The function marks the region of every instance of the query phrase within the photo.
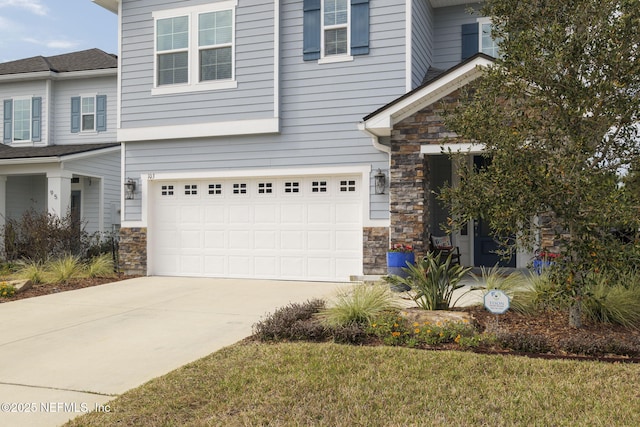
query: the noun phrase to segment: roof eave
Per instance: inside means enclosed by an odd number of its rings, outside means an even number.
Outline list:
[[[116,14],[118,14],[118,7],[120,0],[93,0],[91,1],[102,7]]]
[[[20,165],[35,164],[58,163],[75,160],[79,160],[113,152],[117,152],[121,150],[121,145],[114,145],[114,146],[95,149],[78,153],[36,157],[24,157],[0,159],[0,165]]]
[[[395,124],[437,101],[452,92],[464,86],[479,77],[482,73],[482,69],[495,63],[491,58],[484,55],[479,55],[453,68],[435,79],[395,100],[363,119],[362,127],[378,137],[390,136],[392,128]]]

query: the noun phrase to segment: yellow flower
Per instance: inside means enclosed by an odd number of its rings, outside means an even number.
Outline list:
[[[442,332],[441,331],[439,335],[441,338],[444,337],[444,333]]]
[[[454,341],[457,343],[459,343],[461,338],[462,337],[458,334]]]
[[[397,328],[399,325],[397,323],[393,323],[395,324],[392,326]]]
[[[371,325],[373,326],[371,327],[376,328],[377,324],[376,325],[375,323]]]
[[[466,323],[464,324],[469,323],[469,320],[467,319],[463,319],[463,323]]]
[[[424,325],[429,325],[430,324],[427,320],[426,322],[425,320]]]
[[[414,330],[415,334],[419,334],[420,332],[420,330],[421,329],[417,328]]]
[[[414,327],[418,327],[419,325],[419,323],[415,322],[413,324]]]
[[[432,332],[429,328],[427,331],[427,334],[430,334]]]
[[[395,331],[397,332],[392,332],[392,336],[395,337],[396,337],[400,336],[400,332],[399,332]]]

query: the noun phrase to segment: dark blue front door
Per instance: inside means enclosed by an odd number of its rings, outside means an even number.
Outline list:
[[[505,259],[498,252],[504,248],[498,243],[494,237],[490,226],[488,222],[482,219],[478,219],[474,221],[474,266],[481,266],[492,267],[496,265],[503,267],[515,267],[516,263],[514,254],[509,259]],[[474,165],[479,169],[485,167],[490,163],[490,159],[480,156],[474,156]]]

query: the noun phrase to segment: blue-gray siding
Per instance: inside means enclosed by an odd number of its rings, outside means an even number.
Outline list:
[[[415,88],[421,84],[427,71],[432,63],[433,59],[433,24],[432,20],[433,14],[433,9],[430,4],[429,0],[414,0],[413,4],[412,21],[412,61],[411,78],[412,82],[411,89]]]
[[[461,28],[463,24],[476,22],[480,15],[477,12],[472,14],[468,11],[472,7],[477,11],[479,5],[475,5],[463,5],[434,9],[434,59],[433,66],[442,69],[447,69],[460,63],[462,54],[461,47]]]
[[[370,54],[354,57],[354,61],[320,65],[315,61],[302,61],[302,1],[282,0],[280,15],[280,134],[140,142],[128,142],[125,163],[126,176],[137,177],[144,173],[296,167],[370,165],[374,176],[378,168],[388,171],[388,156],[373,147],[371,139],[357,129],[357,124],[366,115],[405,93],[405,1],[372,1],[370,13]],[[150,1],[124,2],[123,89],[123,127],[139,127],[172,123],[211,122],[240,119],[273,117],[273,77],[272,72],[273,50],[266,49],[258,58],[248,54],[250,46],[243,46],[250,41],[241,25],[255,10],[266,20],[263,27],[251,30],[256,38],[260,31],[267,36],[267,45],[272,38],[273,1],[240,1],[238,6],[237,69],[238,89],[180,95],[151,97],[153,58],[151,8],[142,7]],[[388,219],[388,197],[371,194],[371,218]],[[140,199],[126,201],[125,221],[139,220],[141,212]],[[248,73],[259,66],[267,67],[263,81]],[[140,33],[133,42],[126,37],[135,29]],[[178,115],[174,114],[178,109],[185,109]],[[186,6],[194,2],[182,2]]]

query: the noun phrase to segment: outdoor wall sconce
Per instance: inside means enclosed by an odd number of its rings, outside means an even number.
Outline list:
[[[136,183],[133,179],[129,178],[128,178],[126,182],[124,183],[125,191],[125,199],[130,200],[134,199],[134,195],[136,188]]]
[[[375,181],[375,194],[384,194],[386,186],[386,175],[380,170],[382,169],[378,169],[377,173],[374,175]]]

